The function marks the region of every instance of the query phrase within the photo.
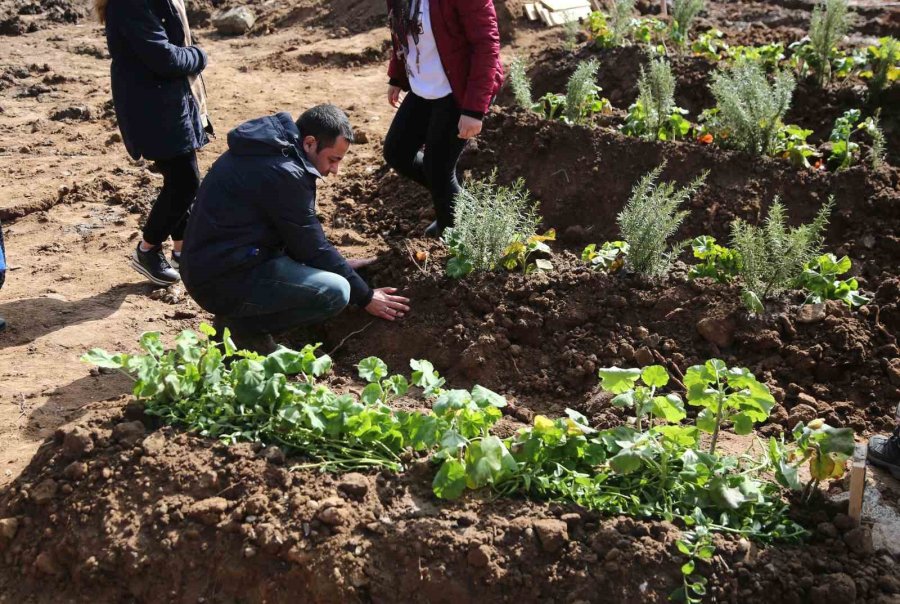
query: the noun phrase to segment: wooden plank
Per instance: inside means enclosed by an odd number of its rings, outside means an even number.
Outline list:
[[[660,0],[661,12],[661,16],[666,16],[668,15],[667,4],[667,0]]]
[[[866,479],[866,468],[867,444],[856,444],[854,452],[851,469],[849,502],[848,515],[857,527],[860,523],[862,514],[863,501]]]
[[[563,10],[564,11],[554,11],[549,13],[550,19],[552,25],[562,25],[566,23],[577,21],[590,15],[590,7],[582,7],[582,8]]]
[[[526,3],[524,6],[524,10],[526,15],[529,20],[533,21],[538,20],[539,17],[534,3]]]
[[[541,4],[550,12],[563,11],[585,7],[590,8],[590,4],[589,0],[541,0]]]

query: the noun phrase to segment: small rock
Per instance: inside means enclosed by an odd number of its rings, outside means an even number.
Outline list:
[[[248,8],[244,6],[239,6],[215,15],[212,19],[212,24],[220,34],[227,35],[242,35],[248,32],[255,25],[256,18],[253,12]]]
[[[78,461],[74,461],[67,466],[63,471],[63,476],[67,479],[73,481],[81,480],[87,473],[87,466],[85,463]]]
[[[0,519],[0,540],[7,541],[11,541],[15,536],[17,532],[19,524],[19,520],[13,516],[9,518]]]
[[[261,452],[261,456],[267,461],[275,465],[282,465],[285,463],[286,459],[285,453],[277,446],[268,446]]]
[[[228,509],[228,500],[221,497],[212,497],[195,502],[184,509],[184,515],[189,518],[210,526],[218,524],[221,520],[222,515]]]
[[[349,519],[349,513],[344,507],[328,507],[321,510],[317,515],[318,520],[327,525],[334,527],[346,524]]]
[[[89,107],[83,106],[73,106],[57,111],[50,115],[50,119],[54,121],[72,120],[85,121],[90,121],[92,118],[92,113]]]
[[[837,538],[839,534],[837,527],[833,524],[829,522],[822,522],[817,527],[818,532],[823,536],[829,538]]]
[[[833,518],[833,523],[837,529],[843,532],[853,529],[855,525],[854,520],[849,516],[843,513],[839,513]]]
[[[493,552],[489,546],[482,544],[470,549],[467,556],[467,560],[469,565],[476,568],[486,568],[490,563]]]
[[[810,592],[810,601],[819,604],[851,604],[856,601],[857,593],[855,582],[850,576],[844,573],[836,573],[819,577]]]
[[[84,455],[92,452],[94,448],[94,443],[89,432],[81,427],[76,427],[69,432],[65,434],[62,446],[62,455],[70,459],[79,459]]]
[[[733,320],[729,319],[715,318],[708,317],[700,320],[697,324],[697,331],[704,339],[714,344],[720,348],[726,348],[731,345],[736,327]]]
[[[874,551],[871,529],[865,526],[861,526],[852,529],[845,534],[843,538],[845,543],[852,552],[864,556],[871,555]]]
[[[900,358],[894,358],[889,360],[887,365],[886,372],[889,380],[893,385],[900,386]]]
[[[34,565],[35,569],[42,573],[50,575],[57,575],[61,573],[61,570],[52,556],[46,552],[41,552],[35,560]]]
[[[555,519],[540,519],[533,522],[533,527],[544,550],[551,553],[558,551],[567,543],[569,538],[567,524],[561,520]]]
[[[635,351],[634,355],[634,359],[639,365],[643,367],[651,365],[656,361],[652,352],[648,347],[644,346]]]
[[[348,231],[343,234],[341,238],[341,244],[346,245],[363,245],[366,243],[366,239],[358,233],[352,231]]]
[[[475,525],[478,521],[478,515],[473,512],[463,512],[456,518],[457,525],[461,527],[466,527]]]
[[[797,396],[798,403],[801,404],[806,405],[814,409],[818,408],[818,401],[812,396],[806,393],[800,392]]]
[[[787,422],[787,427],[792,430],[800,422],[808,423],[817,417],[816,409],[809,405],[803,404],[797,405],[790,411]]]
[[[359,473],[348,473],[341,477],[337,487],[341,491],[353,498],[360,500],[364,498],[368,491],[369,487],[368,479],[363,475]]]
[[[145,435],[146,429],[143,423],[139,421],[134,421],[130,422],[125,422],[117,424],[113,429],[112,434],[113,439],[127,446],[132,446]]]
[[[804,304],[797,310],[796,320],[801,323],[810,324],[820,322],[824,320],[826,316],[826,304]]]
[[[145,438],[142,442],[142,448],[147,455],[154,456],[161,452],[165,446],[166,442],[165,435],[161,432],[155,432]]]
[[[57,483],[52,479],[48,478],[37,484],[31,492],[31,498],[37,505],[44,505],[53,499],[56,495],[58,487]]]
[[[367,144],[369,141],[369,137],[367,131],[362,129],[356,129],[354,132],[354,142],[357,144]]]

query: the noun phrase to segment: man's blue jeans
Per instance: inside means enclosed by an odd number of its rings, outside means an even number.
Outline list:
[[[285,255],[262,263],[234,280],[223,278],[204,288],[203,298],[207,298],[218,290],[223,296],[238,302],[226,313],[217,314],[217,320],[221,321],[235,333],[249,335],[261,333],[277,334],[302,326],[321,322],[337,314],[348,305],[350,293],[350,285],[344,277],[299,263]]]

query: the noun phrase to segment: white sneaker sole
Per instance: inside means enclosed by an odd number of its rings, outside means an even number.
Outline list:
[[[133,254],[131,261],[132,267],[138,272],[154,284],[162,286],[169,286],[180,281],[180,278],[172,281],[168,281],[160,279],[154,276],[142,266],[135,256]]]

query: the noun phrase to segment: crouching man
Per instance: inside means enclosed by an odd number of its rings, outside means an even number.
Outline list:
[[[347,116],[334,105],[320,105],[307,110],[295,123],[287,112],[248,121],[228,133],[228,150],[215,162],[201,184],[185,233],[180,272],[186,288],[199,305],[216,316],[217,329],[229,328],[237,346],[266,354],[276,349],[273,336],[303,325],[315,324],[336,315],[350,303],[366,309],[372,315],[389,320],[400,318],[409,310],[408,299],[395,295],[395,288],[371,289],[355,270],[363,263],[346,260],[328,241],[315,212],[317,179],[336,173],[354,138]]]

